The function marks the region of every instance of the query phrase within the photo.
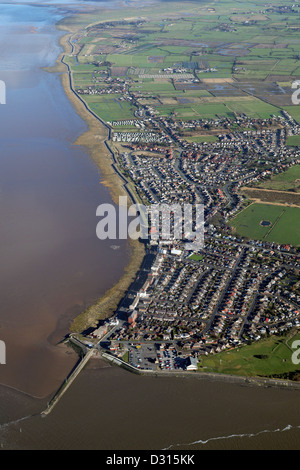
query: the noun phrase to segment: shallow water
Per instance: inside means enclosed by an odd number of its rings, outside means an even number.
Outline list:
[[[0,444],[7,449],[83,449],[116,450],[168,450],[172,451],[181,450],[195,451],[205,449],[299,449],[300,427],[299,394],[290,391],[265,388],[256,388],[223,382],[185,378],[163,377],[155,378],[134,375],[117,367],[112,367],[95,359],[80,375],[49,416],[43,419],[39,416],[33,416],[35,409],[33,403],[29,403],[27,418],[13,423],[0,429]]]
[[[58,40],[61,33],[56,32],[55,23],[60,17],[60,13],[54,8],[28,6],[2,5],[0,19],[0,79],[6,81],[7,93],[7,104],[0,107],[0,211],[1,215],[0,234],[0,339],[6,343],[7,353],[7,364],[0,369],[0,382],[38,396],[47,395],[56,388],[75,362],[76,356],[53,346],[58,341],[68,332],[68,321],[98,298],[120,278],[129,259],[129,250],[126,241],[118,242],[119,250],[113,250],[111,241],[99,241],[96,236],[96,209],[99,204],[112,201],[109,192],[100,184],[101,176],[84,149],[73,145],[77,137],[87,129],[86,123],[79,118],[65,94],[58,75],[43,71],[40,67],[54,64],[59,53]]]

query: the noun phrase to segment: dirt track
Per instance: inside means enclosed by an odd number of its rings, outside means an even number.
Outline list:
[[[244,187],[240,189],[248,198],[255,202],[260,203],[266,203],[279,206],[300,207],[300,193],[294,193],[286,191],[280,191],[272,190],[257,188],[250,188]]]

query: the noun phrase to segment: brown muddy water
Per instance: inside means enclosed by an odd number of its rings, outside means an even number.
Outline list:
[[[40,67],[54,64],[60,52],[58,45],[59,34],[54,24],[59,18],[59,12],[53,8],[0,4],[0,79],[5,81],[7,90],[6,105],[0,105],[0,297],[0,339],[6,343],[6,365],[0,365],[0,382],[38,397],[46,396],[57,388],[77,359],[73,353],[55,345],[68,331],[67,327],[70,320],[98,298],[120,278],[129,259],[130,252],[127,242],[101,241],[96,238],[96,209],[100,203],[111,203],[110,193],[100,184],[101,176],[85,150],[72,144],[87,127],[75,112],[64,92],[58,75],[45,72]],[[120,249],[113,249],[111,245],[118,245]]]
[[[166,449],[170,451],[182,450],[195,451],[206,449],[299,449],[300,427],[299,393],[285,390],[244,386],[230,383],[189,378],[162,377],[156,378],[136,375],[114,366],[107,365],[100,360],[94,359],[87,368],[83,371],[46,419],[34,414],[45,405],[26,398],[14,391],[15,402],[14,421],[9,425],[0,427],[0,444],[3,449],[30,449],[53,450],[58,449],[107,450],[159,450]],[[18,413],[23,412],[25,402],[27,413],[24,420],[18,420]],[[0,398],[4,394],[0,389]]]
[[[129,258],[127,244],[120,244],[119,250],[110,249],[111,242],[99,242],[95,236],[95,209],[101,202],[111,202],[109,192],[99,184],[100,175],[83,148],[73,147],[72,142],[87,129],[66,98],[58,76],[41,71],[39,67],[52,65],[59,53],[54,25],[60,16],[56,8],[6,5],[0,2],[0,79],[7,82],[7,105],[0,107],[0,338],[7,344],[7,365],[0,365],[0,444],[2,449],[97,449],[112,450],[167,449],[171,451],[211,449],[300,449],[300,425],[299,392],[267,388],[259,388],[206,379],[138,376],[95,359],[81,373],[48,417],[42,419],[40,413],[77,358],[54,344],[67,330],[67,321],[119,279]]]

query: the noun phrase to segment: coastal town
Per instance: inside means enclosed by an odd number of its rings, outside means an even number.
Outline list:
[[[139,199],[145,204],[166,204],[201,203],[205,205],[205,246],[196,252],[186,252],[183,241],[150,240],[148,248],[148,268],[137,274],[146,282],[138,282],[131,288],[116,315],[121,323],[102,329],[106,337],[105,346],[113,353],[123,357],[128,350],[128,360],[139,368],[141,364],[134,354],[137,343],[141,351],[151,345],[156,353],[154,362],[144,361],[145,369],[158,367],[167,370],[195,370],[195,364],[201,355],[213,354],[250,343],[271,335],[280,334],[300,326],[300,260],[298,248],[287,244],[250,240],[236,236],[227,223],[243,206],[245,199],[238,190],[245,185],[253,185],[300,163],[300,151],[297,147],[290,149],[285,145],[287,135],[300,135],[300,126],[286,113],[280,117],[261,121],[238,117],[234,124],[256,128],[252,131],[221,133],[217,143],[190,143],[182,138],[176,130],[182,130],[186,124],[164,120],[160,122],[150,118],[153,127],[163,129],[163,137],[169,136],[173,145],[160,146],[158,137],[154,145],[144,132],[140,133],[140,143],[121,139],[126,150],[118,158],[119,168],[123,175],[134,183]],[[258,147],[265,170],[253,165],[257,160]],[[159,360],[161,354],[172,354],[173,362]],[[149,128],[149,120],[139,123],[140,128]],[[207,124],[202,122],[192,122],[195,127]],[[210,126],[218,127],[221,123],[211,121]],[[193,365],[187,359],[194,359]]]
[[[156,370],[201,370],[201,358],[255,343],[269,337],[297,333],[300,323],[300,258],[299,254],[300,174],[300,120],[290,104],[292,87],[291,74],[286,78],[268,74],[265,80],[244,79],[245,67],[239,67],[236,58],[228,76],[219,72],[219,67],[204,47],[211,48],[213,53],[231,57],[230,47],[238,48],[242,56],[262,46],[256,43],[244,45],[230,44],[226,52],[216,43],[201,44],[186,38],[180,42],[189,51],[185,58],[175,54],[178,41],[169,34],[175,24],[184,27],[197,24],[193,18],[181,19],[163,19],[158,28],[157,22],[142,20],[119,21],[96,24],[72,37],[72,53],[68,58],[72,72],[74,92],[108,128],[110,138],[107,143],[114,158],[114,165],[132,202],[155,208],[164,205],[176,207],[204,205],[204,246],[186,250],[186,237],[166,239],[160,235],[153,238],[150,227],[148,241],[143,240],[146,255],[136,278],[121,301],[112,318],[100,322],[84,341],[97,341],[106,350],[139,369]],[[152,49],[142,58],[138,43],[155,32],[156,55]],[[233,32],[223,22],[218,31]],[[232,25],[247,26],[247,21],[241,24],[232,19]],[[283,227],[295,222],[288,233]],[[299,10],[283,10],[293,16]],[[113,49],[108,35],[116,42]],[[286,184],[275,185],[278,178]],[[168,32],[168,39],[163,38],[162,32]],[[279,46],[273,45],[275,55]]]
[[[1,43],[0,102],[1,121],[0,190],[1,291],[0,336],[0,450],[102,450],[100,465],[201,465],[202,450],[294,450],[300,447],[300,41],[300,0],[52,0],[0,0]]]

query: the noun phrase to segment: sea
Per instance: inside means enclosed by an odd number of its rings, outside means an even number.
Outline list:
[[[4,450],[164,450],[168,451],[231,450],[291,450],[300,448],[300,424],[299,391],[259,387],[200,377],[140,376],[94,358],[77,378],[50,414],[43,419],[40,414],[76,362],[78,356],[59,343],[67,332],[69,322],[119,280],[130,259],[130,249],[126,241],[118,242],[118,250],[109,240],[100,242],[96,236],[96,207],[102,203],[112,203],[109,191],[101,182],[101,175],[85,149],[74,144],[78,136],[87,130],[87,126],[67,99],[59,75],[42,69],[54,65],[60,52],[59,39],[62,33],[56,29],[56,23],[69,13],[68,5],[83,7],[86,2],[66,0],[20,1],[16,3],[0,1],[0,79],[6,83],[6,105],[0,105],[0,338],[7,348],[6,364],[0,364],[0,447]],[[117,6],[112,2],[97,2],[98,7],[112,8]]]

